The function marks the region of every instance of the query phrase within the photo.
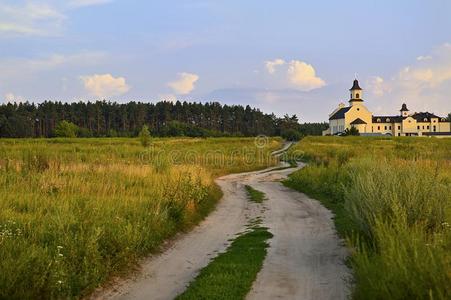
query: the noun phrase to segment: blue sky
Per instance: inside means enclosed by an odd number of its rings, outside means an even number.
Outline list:
[[[368,107],[375,113],[394,114],[405,101],[411,110],[418,111],[428,110],[443,115],[451,112],[451,0],[414,1],[246,1],[170,0],[164,1],[110,0],[40,0],[18,1],[0,0],[0,96],[6,101],[34,101],[54,100],[69,101],[107,99],[123,102],[131,100],[149,101],[166,100],[216,101],[232,104],[250,104],[268,112],[298,114],[302,121],[323,121],[338,104],[348,100],[348,90],[356,73],[365,91],[364,98]]]

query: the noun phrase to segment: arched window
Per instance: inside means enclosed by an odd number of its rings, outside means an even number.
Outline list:
[[[390,122],[390,119],[388,118],[387,117],[386,122]]]
[[[427,122],[429,120],[426,118],[424,118],[424,122]]]
[[[380,124],[381,120],[380,117],[379,119],[378,117],[377,122],[379,122]]]
[[[360,97],[359,93],[357,93],[356,96],[357,99],[361,98]]]

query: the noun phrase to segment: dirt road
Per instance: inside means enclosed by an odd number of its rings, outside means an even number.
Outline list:
[[[230,244],[229,240],[242,231],[250,220],[258,216],[263,216],[263,222],[274,235],[270,243],[268,255],[248,297],[250,299],[344,299],[348,294],[345,281],[349,273],[343,261],[346,256],[346,251],[334,231],[330,212],[317,202],[300,193],[290,190],[278,182],[296,169],[274,170],[269,169],[264,171],[229,175],[219,178],[217,182],[224,192],[224,196],[213,213],[191,232],[179,238],[164,252],[145,261],[138,277],[128,280],[96,297],[103,299],[172,299],[183,291],[189,283],[208,262]],[[268,199],[264,204],[265,208],[248,200],[244,188],[245,183],[266,193]]]

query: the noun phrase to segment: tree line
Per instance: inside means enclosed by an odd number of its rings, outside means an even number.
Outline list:
[[[261,134],[270,136],[285,135],[289,136],[318,135],[327,127],[327,123],[314,123],[300,124],[296,115],[280,118],[272,114],[266,114],[255,108],[249,106],[233,105],[222,105],[216,102],[205,103],[173,102],[144,103],[140,102],[117,103],[104,101],[63,103],[47,101],[39,104],[29,103],[9,103],[0,105],[0,137],[16,138],[35,137],[55,137],[58,132],[58,126],[63,120],[77,126],[77,137],[128,137],[137,136],[144,125],[148,126],[153,136],[191,136],[195,137],[218,136],[255,136]]]

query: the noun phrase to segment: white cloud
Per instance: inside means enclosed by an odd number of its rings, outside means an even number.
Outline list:
[[[178,79],[172,82],[168,83],[168,85],[174,92],[175,93],[181,95],[186,95],[188,94],[195,89],[195,83],[199,80],[199,76],[196,74],[183,72],[178,74]]]
[[[449,96],[451,93],[451,44],[444,44],[434,49],[430,54],[427,59],[417,59],[408,66],[404,67],[396,74],[388,80],[376,80],[372,86],[370,83],[370,89],[376,95],[384,95],[383,99],[377,100],[380,104],[390,110],[397,109],[404,101],[413,110],[427,110],[435,113],[444,115],[451,111],[451,102]]]
[[[14,5],[0,4],[0,34],[7,35],[38,35],[42,36],[51,35],[56,35],[60,34],[60,29],[62,22],[67,18],[64,14],[49,4],[42,3],[38,4],[32,2],[28,2],[24,4]]]
[[[285,64],[286,62],[282,59],[279,58],[272,61],[267,61],[265,62],[265,66],[269,74],[274,74],[277,66],[281,66]]]
[[[110,74],[101,74],[103,75],[93,74],[95,75],[83,76],[80,77],[83,83],[86,90],[91,94],[95,96],[103,99],[109,97],[122,95],[126,93],[130,90],[130,86],[126,82],[125,77],[114,77]]]
[[[277,76],[279,72],[275,72],[280,68],[283,72],[285,78],[291,86],[293,86],[302,91],[309,91],[315,89],[320,88],[326,85],[325,81],[316,75],[316,72],[313,66],[305,62],[298,60],[292,60],[288,62],[279,58],[272,61],[265,61],[265,67],[268,73],[273,76]]]
[[[316,76],[316,72],[312,65],[306,63],[301,61],[293,60],[289,63],[288,74],[289,80],[303,91],[307,91],[319,88],[325,86],[324,80]]]
[[[54,70],[58,68],[75,66],[76,67],[89,65],[96,65],[104,61],[107,56],[107,54],[103,52],[97,52],[85,52],[70,54],[53,54],[46,57],[42,57],[30,59],[6,59],[0,60],[1,69],[0,70],[0,79],[6,80],[17,78],[22,78],[25,76],[44,71]]]
[[[415,59],[417,59],[417,61],[421,61],[433,59],[432,58],[431,56],[419,56]]]
[[[70,6],[75,7],[80,7],[89,6],[106,4],[107,3],[112,2],[112,0],[74,0],[70,1]]]
[[[166,101],[175,103],[177,100],[177,96],[173,94],[160,94],[158,97],[160,102],[161,101]]]
[[[0,36],[58,36],[63,33],[65,22],[68,18],[66,14],[68,11],[82,7],[96,5],[105,4],[113,1],[111,0],[78,0],[62,1],[56,0],[34,1],[29,0],[27,1],[14,1],[15,5],[0,3]]]
[[[6,103],[21,103],[25,102],[25,98],[21,96],[16,95],[12,93],[7,93],[4,97],[5,104]]]
[[[391,90],[389,85],[382,77],[378,76],[372,76],[367,82],[367,89],[373,94],[378,97],[381,97]]]

